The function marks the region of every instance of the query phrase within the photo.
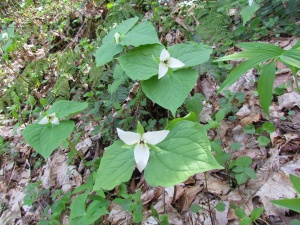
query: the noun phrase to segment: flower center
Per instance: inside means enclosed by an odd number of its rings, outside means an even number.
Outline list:
[[[139,144],[146,144],[146,142],[142,139],[140,139]]]
[[[48,118],[46,119],[48,119],[51,123],[54,118],[54,116],[50,115],[46,117]]]
[[[170,60],[167,59],[162,62],[167,65],[168,65],[168,61]]]

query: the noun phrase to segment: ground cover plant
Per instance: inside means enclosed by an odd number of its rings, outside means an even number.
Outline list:
[[[64,1],[28,1],[4,1],[0,3],[0,44],[1,53],[0,80],[2,88],[0,102],[1,123],[0,130],[0,152],[1,156],[0,181],[0,224],[179,224],[300,224],[299,207],[299,158],[300,96],[299,92],[300,50],[299,30],[300,4],[298,0],[280,1],[247,0],[187,1]]]

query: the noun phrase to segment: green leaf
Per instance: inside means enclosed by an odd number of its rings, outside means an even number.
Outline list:
[[[190,207],[190,211],[194,213],[197,213],[203,209],[200,205],[191,205]]]
[[[170,225],[169,221],[168,220],[168,215],[164,214],[162,215],[161,216],[161,220],[160,225]]]
[[[135,18],[131,18],[124,21],[115,28],[110,31],[103,39],[102,43],[114,43],[114,37],[115,33],[119,32],[123,37],[137,22],[138,21],[138,17],[133,17]]]
[[[67,120],[65,121],[60,121],[60,125],[53,125],[43,124],[45,125],[37,124],[33,124],[29,125],[24,129],[22,133],[24,137],[26,142],[45,158],[45,159],[49,157],[54,150],[59,147],[62,142],[68,138],[75,127],[75,123],[73,121]]]
[[[71,101],[65,100],[59,100],[58,102],[57,100],[47,112],[48,115],[55,112],[57,117],[59,118],[63,118],[71,115],[76,114],[80,112],[88,107],[88,103],[84,103]]]
[[[80,225],[88,225],[92,224],[98,219],[102,216],[108,214],[110,214],[109,213],[105,207],[102,207],[103,203],[102,202],[94,201],[88,206],[86,213],[86,215],[80,220],[79,220],[77,224]]]
[[[290,223],[290,225],[300,225],[300,220],[296,219],[293,219]]]
[[[270,143],[270,139],[264,136],[259,136],[258,139],[258,144],[261,146],[266,146]]]
[[[292,174],[290,174],[290,180],[292,184],[293,187],[298,194],[300,194],[300,179],[299,177]]]
[[[166,130],[171,130],[174,124],[180,121],[187,120],[187,121],[198,122],[198,118],[194,112],[192,112],[188,114],[185,117],[181,118],[176,118],[170,121],[166,128]]]
[[[239,225],[251,225],[252,223],[251,218],[247,217],[244,217],[239,223]]]
[[[257,42],[243,42],[236,45],[242,48],[247,49],[243,52],[250,52],[258,54],[262,53],[266,53],[275,56],[273,57],[277,57],[281,55],[284,51],[284,50],[277,46],[272,44],[263,43]]]
[[[196,93],[195,95],[190,98],[187,98],[184,103],[185,106],[189,113],[190,112],[193,112],[197,115],[195,116],[199,116],[199,115],[203,108],[203,104],[202,101],[206,99],[205,98],[202,94],[198,93]]]
[[[155,45],[150,45],[140,46],[128,51],[128,53],[118,58],[119,62],[123,69],[130,78],[134,80],[146,80],[152,77],[153,76],[158,74],[159,62],[160,53],[164,47],[161,45],[153,44]],[[158,62],[154,59],[157,58]],[[156,76],[156,79],[158,79],[158,76]]]
[[[256,179],[256,175],[255,171],[251,168],[247,168],[246,167],[245,172],[250,178],[255,179]]]
[[[254,221],[258,219],[262,214],[263,210],[264,212],[264,207],[260,207],[262,208],[255,208],[251,213],[250,217],[252,221]]]
[[[102,45],[101,45],[99,49],[96,50],[95,55],[96,60],[96,64],[98,67],[104,65],[112,60],[114,56],[122,52],[124,47],[122,45],[114,43],[107,43]]]
[[[215,154],[214,156],[217,161],[220,165],[225,166],[225,165],[231,158],[231,154],[226,152],[223,152],[222,147],[217,142],[213,141],[211,142],[211,146],[212,150],[216,153]]]
[[[143,82],[142,88],[147,97],[156,103],[165,108],[170,110],[174,116],[175,115],[177,108],[180,107],[194,86],[198,77],[197,71],[190,69],[183,70],[175,71],[171,76],[167,74],[163,78],[159,79],[155,76],[150,79]]]
[[[246,182],[248,178],[247,174],[243,172],[244,173],[239,173],[235,174],[235,178],[238,184],[239,185],[240,185]]]
[[[228,112],[226,108],[224,108],[220,110],[216,113],[215,118],[217,123],[220,124],[221,122],[225,117],[227,113]]]
[[[300,198],[297,198],[293,199],[284,199],[276,200],[272,200],[271,203],[282,207],[287,208],[296,212],[300,213]]]
[[[188,179],[191,176],[197,173],[204,172],[210,170],[223,168],[217,163],[212,154],[209,141],[206,135],[205,129],[198,123],[187,121],[180,121],[174,125],[167,138],[152,148],[150,152],[150,158],[145,170],[144,176],[147,182],[150,186],[162,186],[166,187],[173,186]]]
[[[135,162],[133,153],[133,149],[125,147],[123,141],[116,141],[112,146],[107,147],[101,160],[100,166],[97,173],[96,178],[95,184],[93,189],[98,190],[102,188],[108,190],[112,190],[116,186],[120,184],[129,180],[133,172],[135,166]]]
[[[189,67],[201,64],[209,60],[210,56],[211,53],[212,55],[212,50],[209,48],[201,44],[177,44],[173,45],[168,49],[170,53],[171,57],[173,57],[179,60],[185,64],[185,67]]]
[[[116,54],[118,54],[122,51],[124,47],[120,44],[116,44],[114,40],[114,36],[117,32],[121,34],[121,36],[124,36],[136,23],[138,21],[138,17],[134,17],[127,20],[123,22],[115,28],[110,31],[103,39],[102,44],[98,50],[97,48],[95,55],[96,61],[96,65],[98,66],[102,66],[108,62],[110,62]],[[122,37],[121,38],[122,41]]]
[[[255,132],[255,128],[253,124],[247,124],[247,126],[246,124],[244,128],[243,126],[243,131],[247,134],[254,134]]]
[[[243,157],[240,157],[236,159],[233,162],[235,163],[231,163],[233,164],[228,167],[230,168],[228,169],[232,168],[232,165],[235,166],[242,167],[246,167],[246,168],[250,166],[252,163],[252,159],[250,157],[246,156],[241,156]]]
[[[141,23],[136,26],[130,31],[122,38],[121,37],[120,44],[123,45],[127,45],[127,46],[131,45],[137,47],[141,45],[152,44],[160,44],[159,40],[158,39],[156,31],[152,24],[149,22],[145,22]]]
[[[263,129],[265,130],[269,133],[270,133],[274,132],[276,128],[274,124],[271,122],[265,122],[262,126]]]
[[[226,79],[221,85],[217,93],[219,93],[225,88],[229,86],[239,79],[238,78],[248,71],[250,69],[258,65],[262,62],[269,60],[276,57],[272,54],[262,54],[264,53],[257,55],[254,57],[243,62],[232,70]]]
[[[225,203],[220,201],[219,203],[218,201],[218,203],[215,208],[216,208],[217,211],[221,212],[225,211],[226,207],[226,204]]]
[[[289,65],[293,66],[297,68],[300,68],[300,50],[296,49],[291,49],[286,51],[280,56],[280,60],[285,63]]]
[[[272,94],[273,86],[275,78],[275,62],[273,61],[263,67],[261,74],[258,81],[258,88],[257,86],[258,91],[260,104],[264,112],[269,116],[269,109],[273,96]]]
[[[128,210],[131,206],[133,203],[130,199],[129,199],[116,198],[112,201],[120,205],[123,211],[124,210]]]
[[[236,150],[235,151],[240,149],[243,145],[242,144],[238,142],[235,142],[231,144],[230,147],[232,150]]]
[[[76,218],[81,217],[85,215],[86,207],[86,200],[89,193],[89,191],[86,191],[86,192],[80,195],[79,195],[73,199],[71,204],[70,207],[71,212],[70,213],[70,220],[72,220]],[[77,224],[78,223],[74,223],[73,224]],[[72,223],[70,223],[70,225],[72,224]]]
[[[244,210],[240,208],[236,208],[238,209],[235,209],[235,213],[238,218],[242,219],[246,217],[247,217],[247,216]]]
[[[251,6],[249,5],[243,8],[240,12],[240,13],[242,17],[243,22],[243,26],[245,26],[245,24],[249,21],[250,21],[254,14],[260,7],[259,5],[254,2],[253,3]]]

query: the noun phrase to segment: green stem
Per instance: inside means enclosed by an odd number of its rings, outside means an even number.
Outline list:
[[[73,151],[75,151],[78,156],[82,161],[85,166],[87,166],[87,162],[86,161],[82,155],[75,147],[73,143],[68,139],[67,139],[69,146]]]

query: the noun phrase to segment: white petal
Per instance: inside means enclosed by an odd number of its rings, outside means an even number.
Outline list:
[[[138,169],[141,173],[145,168],[149,159],[150,153],[149,148],[144,144],[137,144],[134,149],[134,156],[137,166]]]
[[[51,122],[51,123],[55,125],[59,125],[59,121],[57,117],[54,117]]]
[[[116,44],[119,44],[121,34],[120,36],[120,33],[116,32],[114,35],[114,39]]]
[[[253,0],[249,0],[249,5],[251,6],[253,2]]]
[[[56,117],[56,113],[55,112],[49,115],[47,116],[52,117]]]
[[[160,57],[160,61],[164,61],[168,59],[170,56],[169,52],[165,49],[164,48],[161,52]]]
[[[143,137],[142,137],[145,142],[150,144],[155,145],[159,143],[164,140],[167,136],[169,132],[169,130],[164,130],[160,131],[156,131],[148,132],[143,135]]]
[[[165,74],[166,76],[166,74],[168,70],[168,66],[164,63],[161,62],[159,65],[158,79],[162,78]]]
[[[135,144],[139,142],[141,138],[141,135],[137,133],[126,131],[120,130],[122,129],[117,128],[117,132],[120,139],[125,143],[129,145],[131,145]]]
[[[47,124],[49,121],[46,115],[39,123],[40,124]]]
[[[179,60],[171,57],[169,60],[169,64],[168,64],[170,68],[179,68],[184,66],[186,64],[183,63]]]

